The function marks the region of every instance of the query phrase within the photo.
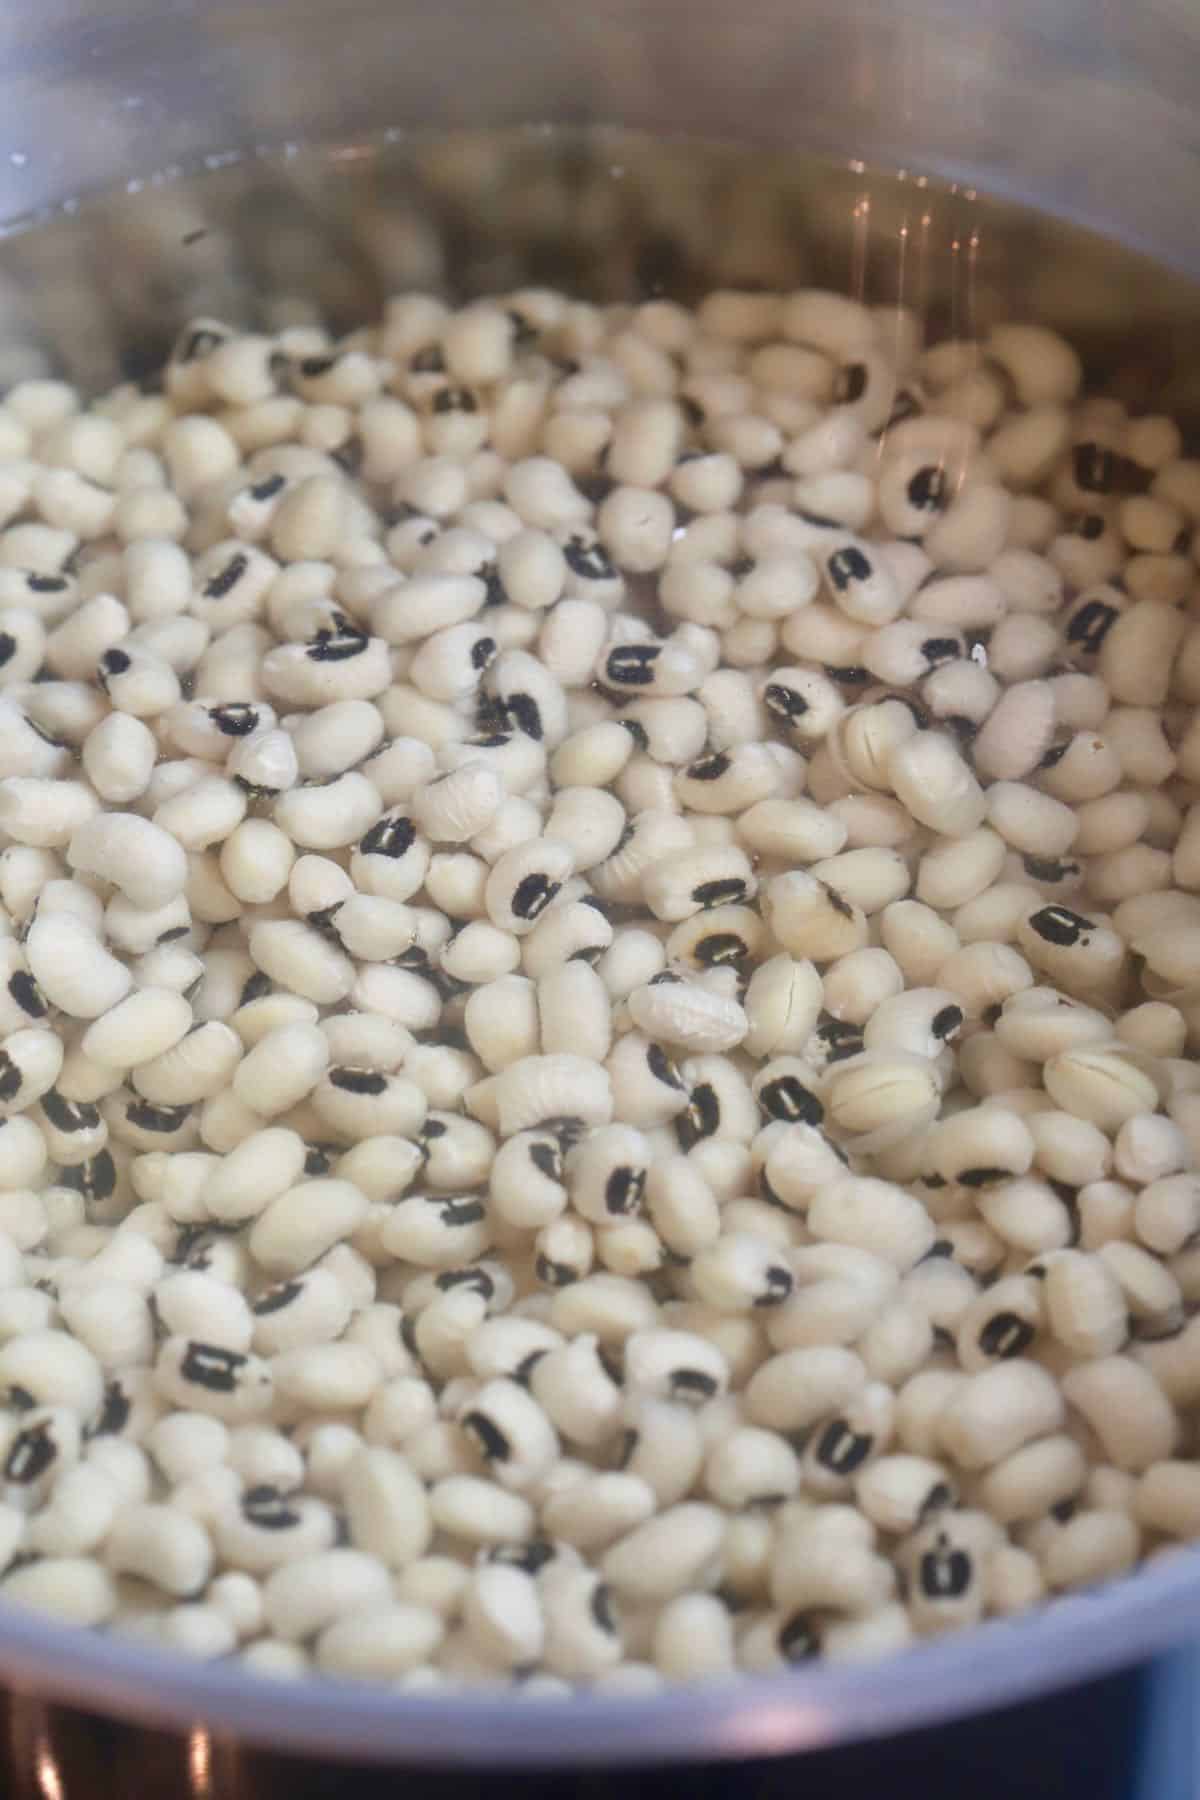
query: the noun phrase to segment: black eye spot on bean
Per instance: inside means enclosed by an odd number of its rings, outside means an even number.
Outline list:
[[[562,1175],[562,1157],[557,1145],[545,1142],[537,1142],[530,1146],[529,1153],[530,1160],[539,1171],[553,1181],[560,1182]]]
[[[790,721],[802,716],[809,711],[809,703],[801,694],[781,683],[771,683],[764,689],[763,699],[766,709],[779,718]]]
[[[1013,1179],[1013,1169],[996,1166],[981,1166],[958,1172],[956,1180],[962,1185],[972,1189],[978,1189],[1001,1182]]]
[[[515,725],[517,729],[536,742],[542,742],[544,731],[540,710],[535,700],[528,694],[518,693],[508,697],[503,704],[506,718]]]
[[[864,363],[855,363],[842,366],[835,383],[834,398],[838,404],[852,404],[860,399],[866,390],[868,379],[868,369]]]
[[[232,702],[208,708],[208,716],[221,734],[237,738],[245,737],[255,730],[259,722],[259,714],[256,708],[245,702]]]
[[[8,1391],[8,1403],[12,1409],[21,1412],[32,1410],[36,1404],[34,1397],[29,1391],[18,1385],[13,1385]],[[50,1287],[36,1284],[41,1292],[50,1292]],[[56,1291],[53,1297],[57,1297]]]
[[[58,1449],[50,1430],[49,1421],[44,1420],[20,1430],[13,1441],[5,1460],[3,1473],[6,1480],[19,1485],[32,1485],[54,1464],[58,1456]]]
[[[1090,600],[1079,606],[1069,619],[1065,633],[1067,642],[1078,646],[1085,654],[1096,654],[1102,646],[1109,631],[1119,615],[1118,609],[1099,600]]]
[[[646,1060],[649,1071],[656,1080],[667,1086],[680,1091],[685,1085],[675,1065],[660,1045],[653,1043],[648,1048]]]
[[[1020,1355],[1034,1339],[1035,1333],[1033,1325],[1013,1312],[1000,1312],[986,1322],[979,1334],[978,1343],[980,1349],[985,1355],[999,1359],[1006,1359]]]
[[[40,1104],[47,1117],[56,1128],[65,1133],[73,1133],[98,1127],[101,1121],[98,1109],[93,1104],[68,1102],[52,1087],[42,1096]]]
[[[460,1269],[444,1270],[436,1276],[434,1285],[443,1293],[462,1288],[474,1291],[487,1301],[495,1297],[495,1283],[486,1270],[478,1266]]]
[[[919,1568],[919,1583],[922,1594],[931,1600],[960,1598],[971,1586],[973,1571],[971,1559],[966,1550],[952,1549],[946,1540],[940,1539],[937,1547],[921,1557]]]
[[[192,1110],[189,1104],[172,1107],[158,1107],[138,1098],[127,1105],[125,1115],[128,1122],[141,1129],[155,1132],[170,1133],[181,1128]]]
[[[548,1352],[544,1349],[535,1349],[527,1354],[511,1371],[511,1379],[528,1388],[533,1373],[537,1365]]]
[[[794,1287],[794,1279],[790,1270],[781,1265],[770,1265],[764,1274],[765,1290],[755,1298],[754,1305],[758,1308],[767,1308],[782,1304],[791,1297]]]
[[[1077,861],[1045,859],[1030,855],[1023,855],[1022,862],[1025,872],[1035,880],[1047,883],[1059,883],[1081,874],[1081,866]]]
[[[294,1280],[276,1284],[263,1292],[251,1305],[251,1311],[257,1316],[270,1316],[290,1306],[304,1291],[303,1281]]]
[[[702,883],[692,890],[691,898],[705,908],[741,900],[745,896],[746,886],[744,879],[734,877]]]
[[[612,1607],[612,1597],[610,1587],[601,1581],[593,1590],[588,1608],[594,1621],[606,1635],[613,1636],[618,1630]]]
[[[60,1183],[79,1192],[88,1200],[102,1201],[112,1196],[116,1185],[116,1167],[110,1152],[103,1148],[94,1157],[77,1164],[65,1167],[59,1177]]]
[[[655,664],[661,653],[661,646],[643,643],[623,645],[611,650],[605,662],[605,674],[607,681],[616,686],[647,686],[653,684]]]
[[[454,1198],[446,1198],[437,1202],[443,1223],[448,1227],[456,1229],[481,1221],[485,1215],[485,1209],[482,1203],[478,1201]]]
[[[557,1288],[569,1285],[579,1279],[579,1272],[568,1265],[554,1262],[543,1254],[539,1254],[535,1263],[535,1273],[538,1280],[544,1286]]]
[[[511,910],[515,916],[524,920],[538,919],[561,889],[561,883],[554,881],[542,871],[535,871],[526,876],[519,882],[511,901]]]
[[[1079,943],[1084,934],[1092,928],[1091,921],[1065,907],[1053,905],[1042,909],[1031,916],[1029,922],[1032,928],[1043,940],[1061,947],[1070,947]]]
[[[286,1498],[275,1486],[260,1483],[246,1491],[242,1497],[241,1509],[247,1521],[258,1528],[275,1531],[293,1528],[300,1523],[300,1514],[289,1505]]]
[[[941,508],[945,500],[946,481],[944,469],[940,465],[932,464],[918,469],[907,484],[907,495],[910,505],[921,511],[935,511]]]
[[[641,1204],[647,1175],[644,1170],[622,1167],[612,1171],[605,1185],[605,1208],[611,1215],[625,1216],[636,1212]]]
[[[712,933],[703,938],[693,947],[692,954],[693,961],[702,968],[710,968],[737,961],[748,955],[748,947],[737,933]]]
[[[715,1089],[708,1083],[700,1083],[692,1090],[688,1106],[675,1120],[676,1135],[681,1147],[685,1152],[718,1131],[721,1117],[720,1101]]]
[[[828,1062],[838,1061],[857,1054],[864,1049],[863,1028],[849,1021],[827,1019],[817,1026],[816,1037],[825,1048]]]
[[[413,846],[417,835],[415,825],[411,819],[401,816],[383,816],[360,840],[359,848],[362,853],[383,855],[394,859],[403,856]]]
[[[489,561],[480,565],[475,571],[476,577],[484,582],[486,591],[484,603],[484,610],[503,604],[508,598],[495,561]]]
[[[932,1486],[921,1505],[918,1514],[918,1521],[923,1522],[939,1511],[955,1503],[955,1491],[949,1483],[939,1481]]]
[[[118,1435],[123,1431],[131,1415],[132,1405],[117,1378],[106,1383],[102,1411],[88,1436]]]
[[[790,1664],[797,1664],[814,1658],[819,1652],[819,1638],[816,1626],[811,1617],[804,1613],[796,1613],[781,1626],[776,1638],[776,1645],[781,1656]]]
[[[345,1067],[330,1069],[329,1080],[331,1085],[339,1090],[358,1095],[377,1096],[383,1093],[388,1085],[386,1076],[376,1071]]]
[[[225,567],[210,579],[202,590],[202,597],[208,599],[219,599],[228,595],[245,573],[249,565],[249,557],[243,552],[238,552],[232,557]]]
[[[285,486],[285,477],[280,473],[276,473],[249,487],[248,491],[251,498],[257,502],[265,502],[275,497]]]
[[[952,638],[930,638],[922,643],[920,649],[922,657],[930,671],[948,662],[958,659],[962,655],[963,645],[959,640]]]
[[[845,592],[853,583],[868,580],[873,572],[871,563],[863,551],[856,546],[850,545],[835,551],[827,560],[826,566],[830,581],[837,592]]]
[[[258,999],[264,997],[272,991],[272,984],[269,977],[263,971],[255,971],[244,984],[239,996],[239,1006],[247,1005]]]
[[[12,659],[17,649],[17,640],[10,634],[6,632],[0,632],[0,667],[4,666]]]
[[[679,1369],[671,1372],[668,1383],[671,1394],[676,1397],[706,1399],[714,1397],[719,1389],[717,1379],[705,1371],[689,1369]]]
[[[369,641],[366,634],[352,629],[336,632],[324,630],[318,631],[314,639],[306,648],[305,653],[309,660],[322,663],[347,661],[365,653]]]
[[[478,403],[474,394],[465,387],[446,386],[438,390],[433,399],[433,412],[440,415],[458,412],[472,414],[478,411]]]
[[[497,1546],[487,1552],[486,1559],[489,1563],[515,1568],[532,1575],[536,1574],[554,1560],[555,1552],[553,1545],[545,1540],[535,1539],[523,1544]]]
[[[732,759],[727,752],[719,752],[702,758],[689,765],[685,772],[688,778],[704,782],[716,781],[726,774],[732,765]]]
[[[842,667],[831,665],[824,665],[824,673],[838,685],[855,687],[869,685],[872,679],[869,671],[864,667],[857,665]]]
[[[1055,767],[1063,760],[1071,746],[1071,740],[1069,739],[1059,744],[1052,745],[1044,754],[1037,765],[1038,770],[1046,770]]]
[[[24,1074],[6,1051],[0,1050],[0,1101],[6,1102],[13,1099],[20,1092],[24,1079]]]
[[[824,1108],[819,1099],[793,1075],[784,1075],[765,1083],[758,1091],[758,1104],[766,1117],[818,1127],[824,1119]]]
[[[950,1039],[962,1026],[965,1016],[962,1008],[953,1004],[948,1004],[936,1013],[931,1022],[932,1035],[944,1042]]]
[[[18,970],[13,973],[8,982],[8,992],[14,1001],[27,1016],[34,1018],[44,1017],[48,1010],[46,1002],[31,974],[23,970]]]
[[[847,1475],[858,1469],[870,1455],[874,1442],[872,1436],[856,1434],[843,1419],[830,1422],[819,1435],[815,1449],[816,1460],[825,1468],[838,1475]]]
[[[101,658],[98,672],[100,684],[107,692],[108,682],[111,677],[124,673],[131,667],[131,659],[127,653],[116,647],[105,652]]]
[[[511,1456],[511,1447],[506,1437],[490,1418],[481,1411],[472,1411],[462,1416],[460,1422],[463,1429],[475,1439],[486,1460],[504,1462]]]
[[[237,1386],[239,1373],[248,1361],[246,1355],[223,1347],[193,1341],[188,1344],[180,1366],[180,1372],[183,1379],[218,1393],[233,1393]]]

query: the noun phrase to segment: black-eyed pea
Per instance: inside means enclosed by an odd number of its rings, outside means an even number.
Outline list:
[[[544,1529],[553,1537],[586,1554],[603,1549],[649,1519],[657,1505],[655,1490],[641,1477],[627,1472],[581,1470],[577,1477],[553,1488],[541,1505],[541,1519]]]
[[[791,1264],[797,1287],[791,1298],[769,1312],[766,1331],[773,1347],[779,1351],[813,1346],[854,1344],[873,1321],[898,1284],[896,1266],[855,1245],[832,1242],[794,1251]]]
[[[730,1377],[728,1364],[718,1348],[704,1338],[690,1331],[656,1328],[630,1333],[624,1347],[624,1385],[627,1393],[652,1397],[698,1406],[726,1391]]]
[[[118,1516],[105,1544],[106,1562],[114,1574],[133,1574],[165,1592],[187,1598],[203,1590],[213,1566],[213,1546],[208,1532],[198,1520],[169,1505],[145,1504],[124,1509]]]
[[[780,1305],[791,1296],[793,1280],[785,1250],[767,1240],[754,1237],[751,1233],[726,1230],[709,1246],[700,1250],[691,1264],[691,1281],[697,1295],[704,1303],[722,1312],[744,1312],[752,1309]]]
[[[605,1581],[611,1585],[618,1596],[637,1602],[668,1600],[685,1591],[706,1586],[717,1570],[725,1520],[720,1509],[694,1501],[670,1507],[617,1541],[605,1554],[601,1565]]]
[[[858,1350],[872,1379],[897,1388],[923,1365],[933,1350],[935,1340],[933,1323],[926,1308],[915,1299],[901,1298],[884,1307],[859,1341]]]
[[[1156,1109],[1160,1095],[1156,1081],[1133,1061],[1138,1053],[1112,1047],[1068,1051],[1051,1058],[1044,1067],[1044,1080],[1047,1091],[1062,1110],[1091,1121],[1102,1130],[1115,1135],[1127,1121]]]
[[[1122,1287],[1104,1259],[1089,1253],[1063,1249],[1040,1258],[1037,1267],[1041,1274],[1046,1328],[1073,1356],[1084,1359],[1108,1356],[1122,1347],[1129,1336],[1129,1316]]]
[[[978,1622],[983,1614],[985,1601],[983,1565],[998,1536],[993,1525],[980,1513],[943,1512],[919,1528],[901,1547],[902,1564],[909,1576],[908,1610],[914,1629],[921,1636],[930,1636]]]
[[[802,870],[772,877],[765,888],[765,915],[770,929],[783,949],[799,961],[830,962],[866,946],[867,938],[866,917],[860,908],[844,898],[835,888]]]
[[[857,1473],[889,1446],[894,1426],[894,1395],[884,1384],[870,1381],[860,1387],[836,1416],[819,1424],[806,1445],[801,1467],[805,1491],[828,1500],[850,1496]]]
[[[537,1356],[529,1369],[528,1378],[531,1393],[558,1431],[571,1443],[591,1447],[602,1443],[619,1430],[622,1402],[621,1392],[601,1360],[596,1336],[583,1333],[568,1343],[559,1339],[539,1354],[539,1343],[544,1344],[543,1334],[526,1354]]]
[[[955,1487],[943,1465],[931,1459],[902,1452],[889,1452],[866,1463],[854,1478],[855,1501],[870,1521],[882,1531],[894,1534],[907,1534],[926,1522],[928,1518],[955,1505]]]
[[[967,1306],[958,1320],[955,1334],[958,1359],[964,1370],[974,1373],[998,1361],[1023,1355],[1034,1341],[1043,1323],[1045,1283],[1026,1274],[1001,1279],[983,1291]]]
[[[619,1398],[614,1414],[622,1448],[620,1465],[624,1473],[636,1476],[650,1487],[660,1508],[671,1508],[691,1490],[701,1471],[705,1452],[694,1409],[640,1394],[621,1403]]]
[[[1002,1525],[1024,1524],[1047,1516],[1082,1492],[1087,1476],[1087,1462],[1076,1440],[1061,1432],[1024,1445],[987,1470],[977,1484],[976,1497],[987,1512]]]
[[[108,1623],[117,1611],[119,1600],[117,1585],[109,1571],[99,1562],[87,1556],[47,1556],[9,1570],[0,1586],[5,1600],[13,1605],[46,1614],[62,1623],[93,1627]]]
[[[1047,1588],[1056,1591],[1090,1587],[1126,1572],[1136,1562],[1140,1546],[1140,1532],[1137,1524],[1126,1512],[1089,1508],[1076,1513],[1051,1534],[1038,1554],[1038,1560]]]
[[[1180,1426],[1174,1405],[1149,1368],[1130,1356],[1106,1355],[1068,1369],[1062,1380],[1064,1399],[1091,1427],[1111,1462],[1119,1468],[1137,1473],[1170,1456],[1178,1440]]]
[[[1181,1324],[1185,1315],[1185,1299],[1180,1282],[1171,1269],[1140,1245],[1113,1238],[1100,1244],[1090,1246],[1118,1283],[1130,1318],[1133,1336],[1149,1340],[1170,1336]]]
[[[831,1611],[838,1614],[863,1615],[872,1613],[891,1599],[895,1585],[895,1572],[890,1563],[874,1552],[868,1543],[821,1525],[818,1513],[806,1524],[790,1527],[781,1524],[771,1561],[770,1594],[775,1604],[789,1614]]]
[[[823,1098],[830,1126],[843,1137],[849,1150],[860,1153],[882,1150],[922,1132],[936,1120],[943,1088],[934,1063],[926,1057],[901,1051],[869,1050],[836,1064],[824,1083]]]
[[[936,1238],[936,1228],[919,1202],[894,1184],[866,1177],[846,1177],[823,1188],[810,1203],[807,1215],[808,1229],[817,1241],[861,1251],[903,1272],[911,1268],[930,1250]]]
[[[1120,981],[1128,960],[1128,944],[1115,930],[1064,905],[1048,905],[1030,913],[1018,929],[1017,944],[1035,970],[1048,976],[1070,995],[1085,998],[1106,995]]]
[[[963,1386],[951,1394],[937,1423],[937,1436],[946,1452],[967,1469],[987,1469],[1027,1443],[1058,1429],[1064,1416],[1064,1400],[1057,1383],[1034,1362],[1014,1357],[969,1376]]]
[[[598,1127],[567,1153],[565,1169],[565,1185],[574,1209],[595,1225],[609,1225],[640,1211],[650,1159],[650,1146],[643,1133],[630,1126],[616,1124]]]

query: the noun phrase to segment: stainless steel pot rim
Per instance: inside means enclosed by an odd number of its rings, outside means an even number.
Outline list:
[[[0,1607],[0,1676],[20,1691],[162,1728],[202,1728],[275,1750],[363,1762],[499,1768],[573,1766],[781,1755],[947,1722],[967,1713],[1001,1706],[1138,1661],[1200,1627],[1200,1548],[1182,1551],[1103,1590],[1066,1596],[1037,1611],[900,1653],[883,1661],[843,1665],[817,1664],[781,1676],[686,1688],[646,1697],[519,1698],[512,1690],[413,1695],[382,1686],[321,1680],[282,1681],[253,1676],[233,1663],[202,1664]]]

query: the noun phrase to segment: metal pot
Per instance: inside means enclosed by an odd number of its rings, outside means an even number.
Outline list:
[[[596,292],[691,291],[711,278],[821,278],[955,312],[962,331],[1012,309],[1066,320],[1117,377],[1187,409],[1196,294],[1182,277],[1200,273],[1194,199],[1200,190],[1200,18],[1188,0],[1149,0],[1136,12],[1075,0],[775,0],[596,0],[548,9],[544,0],[245,0],[47,0],[0,16],[0,219],[40,229],[0,243],[0,379],[56,363],[88,384],[149,369],[181,319],[200,309],[246,318],[317,308],[351,320],[385,288],[417,279],[469,290],[552,273]],[[201,1721],[257,1744],[375,1761],[555,1765],[788,1752],[944,1720],[1103,1672],[1185,1636],[1200,1624],[1200,1553],[1186,1553],[1107,1590],[873,1666],[832,1667],[647,1700],[428,1699],[352,1686],[259,1682],[232,1666],[197,1666],[9,1611],[0,1616],[0,1675],[48,1697],[158,1724]],[[527,129],[550,122],[737,143],[754,154],[585,131],[581,137]],[[978,199],[977,191],[1109,234],[1122,252]],[[833,159],[815,171],[784,154],[800,148]],[[520,127],[498,147],[478,127]],[[425,144],[424,130],[469,134]]]

